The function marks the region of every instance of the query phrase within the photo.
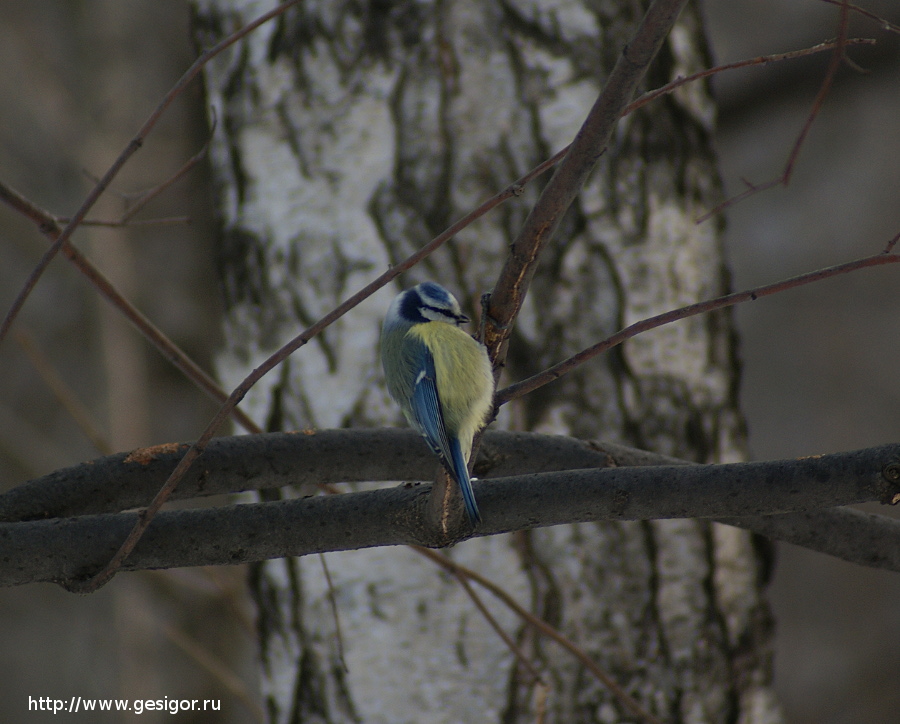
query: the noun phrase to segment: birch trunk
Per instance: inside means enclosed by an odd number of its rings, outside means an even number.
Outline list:
[[[384,3],[309,0],[252,35],[207,68],[207,90],[219,124],[211,152],[222,222],[221,269],[227,304],[226,343],[218,368],[230,387],[282,342],[572,139],[644,8],[641,3],[459,0]],[[461,543],[447,554],[484,574],[579,645],[649,710],[667,722],[767,724],[782,721],[770,688],[769,613],[761,594],[765,570],[748,533],[694,520],[564,526]],[[407,548],[332,553],[326,557],[341,627],[340,639],[321,561],[282,559],[254,567],[250,583],[258,608],[261,664],[268,714],[272,722],[533,722],[539,705],[537,688],[456,582]],[[532,373],[640,318],[718,294],[727,288],[719,227],[692,221],[720,198],[710,138],[715,112],[703,86],[693,85],[622,121],[618,133],[541,263],[511,345],[507,371],[510,380]],[[644,336],[505,410],[498,425],[621,442],[700,462],[741,459],[743,430],[737,406],[734,338],[727,313],[683,321]],[[401,424],[386,396],[376,356],[380,319],[399,286],[383,290],[296,354],[252,391],[245,406],[270,429]],[[404,287],[431,278],[455,291],[473,318],[538,190],[536,183],[401,279]],[[611,694],[563,649],[536,635],[508,609],[485,596],[492,613],[534,662],[549,687],[545,722],[634,722]],[[692,6],[683,14],[646,81],[651,88],[708,64],[698,11]],[[259,14],[272,3],[205,0],[196,9],[197,38],[206,45]]]

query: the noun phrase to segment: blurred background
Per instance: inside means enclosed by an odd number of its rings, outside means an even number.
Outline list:
[[[0,590],[0,636],[9,654],[0,658],[0,721],[22,721],[29,697],[212,698],[223,702],[216,719],[180,713],[179,721],[253,721],[261,716],[255,690],[252,614],[242,597],[242,568],[123,575],[96,594],[79,598],[47,584]],[[0,88],[0,179],[57,216],[70,214],[196,55],[189,38],[189,5],[183,0],[97,0],[78,2],[0,0]],[[0,347],[0,489],[111,450],[193,438],[216,409],[100,299],[71,265],[55,260],[24,308],[14,336]],[[900,330],[899,270],[892,266],[856,273],[737,308],[744,364],[742,394],[753,459],[792,457],[896,442],[900,433],[900,381],[896,360]],[[867,19],[854,18],[851,35],[878,38],[878,46],[849,50],[859,69],[843,68],[802,150],[790,184],[760,194],[728,209],[727,244],[736,290],[880,251],[900,229],[900,38]],[[900,575],[862,568],[780,544],[770,595],[777,620],[776,684],[791,724],[895,723],[900,705]],[[135,217],[143,223],[123,228],[92,226],[77,232],[76,242],[128,298],[208,371],[219,339],[219,315],[208,177],[202,163]],[[712,84],[721,107],[717,143],[729,195],[780,176],[830,61],[827,53],[795,61],[719,75]],[[715,61],[722,63],[814,45],[836,35],[837,8],[820,0],[709,0],[705,4]],[[92,215],[96,219],[117,219],[140,193],[171,177],[205,142],[206,127],[201,85],[195,82],[168,112]],[[0,205],[0,307],[4,313],[47,245],[32,223]],[[52,391],[61,382],[85,407],[96,433],[91,440]],[[896,0],[865,0],[866,9],[900,24]],[[30,713],[27,721],[50,721],[53,716]]]

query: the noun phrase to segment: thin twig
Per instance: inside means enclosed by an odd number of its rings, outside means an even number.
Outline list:
[[[176,182],[182,178],[207,156],[210,142],[209,138],[200,151],[185,162],[180,169],[173,174],[170,178],[144,193],[121,217],[120,223],[126,224],[151,201],[163,193]],[[213,116],[209,132],[210,138],[215,131],[217,118]]]
[[[494,595],[525,622],[556,642],[572,654],[632,713],[653,724],[662,724],[661,720],[646,710],[633,698],[582,649],[556,629],[523,607],[503,589],[477,572],[431,550],[413,545],[414,550],[457,576],[463,576],[476,582]]]
[[[253,715],[255,721],[262,723],[266,721],[266,717],[259,705],[253,698],[244,680],[232,671],[227,664],[214,654],[205,646],[187,634],[171,624],[163,623],[162,629],[167,638],[184,653],[207,672],[229,692],[242,703],[247,710]]]
[[[112,447],[96,422],[88,409],[65,382],[39,347],[31,334],[22,329],[18,329],[12,334],[29,359],[33,367],[50,390],[78,427],[91,442],[98,451],[105,455],[113,454]]]
[[[62,252],[92,284],[103,297],[129,319],[138,330],[155,348],[190,380],[212,399],[220,404],[227,399],[227,394],[212,377],[208,374],[121,294],[114,286],[84,255],[67,241],[62,248]],[[61,233],[54,217],[0,181],[0,199],[36,224],[42,233],[52,241],[56,241]],[[259,433],[263,430],[242,411],[235,408],[232,414],[235,420],[250,433]]]
[[[846,3],[846,6],[852,11],[858,14],[873,20],[881,26],[885,30],[891,32],[900,34],[900,26],[891,22],[884,18],[853,4]],[[829,4],[841,6],[845,4],[842,0],[820,0]]]
[[[669,94],[681,86],[727,71],[795,59],[834,49],[839,46],[840,40],[834,40],[821,43],[811,47],[799,50],[767,55],[716,66],[684,77],[680,77],[657,89],[645,93],[627,107],[623,115],[629,114],[649,103],[662,95]],[[871,38],[855,38],[846,40],[843,46],[874,45],[878,42]]]
[[[128,227],[161,226],[164,225],[184,225],[192,223],[192,218],[188,216],[177,216],[175,217],[166,217],[138,220],[89,219],[83,219],[80,226],[107,227],[115,228]],[[64,217],[55,217],[60,224],[67,224],[71,219]]]
[[[337,604],[335,591],[327,562],[324,553],[319,553],[318,557],[326,580],[328,592],[328,598],[335,624],[335,632],[337,645],[338,657],[342,668],[345,673],[349,672],[345,657],[344,650],[343,635],[340,620],[339,610]]]
[[[291,6],[297,4],[301,0],[288,0],[236,31],[212,48],[202,53],[166,95],[104,175],[96,184],[73,217],[42,257],[24,284],[0,326],[0,341],[4,338],[27,298],[48,266],[125,164],[142,146],[146,138],[161,117],[173,102],[211,59],[269,20],[281,14]]]
[[[606,147],[615,125],[633,96],[637,87],[684,5],[686,0],[654,0],[619,57],[602,90],[565,156],[548,182],[512,244],[507,259],[488,300],[482,340],[487,348],[497,377],[503,366],[512,327],[527,294],[541,251],[555,233],[563,217]]]
[[[628,326],[611,336],[536,375],[509,386],[497,393],[495,397],[495,408],[504,404],[533,391],[557,379],[583,363],[641,333],[685,318],[714,311],[829,278],[865,268],[900,262],[900,255],[882,253],[838,265],[810,272],[771,284],[726,295],[690,305],[645,319]]]
[[[454,567],[451,572],[484,618],[530,675],[533,683],[547,686],[524,652],[512,639],[510,635],[506,632],[486,606],[481,598],[471,586],[467,577],[462,571]],[[420,549],[411,547],[418,551],[429,549]]]
[[[702,223],[723,210],[740,202],[752,195],[779,185],[788,186],[801,150],[814,122],[818,116],[831,89],[834,78],[844,58],[848,42],[849,6],[846,0],[842,0],[841,5],[837,40],[835,41],[830,62],[810,111],[796,139],[780,176],[765,183],[757,185],[748,184],[748,190],[728,199],[697,219],[697,223]]]
[[[767,55],[720,65],[686,76],[677,78],[661,87],[645,93],[626,107],[622,114],[623,117],[632,113],[660,97],[672,93],[682,86],[728,71],[796,59],[835,49],[838,45],[838,40],[825,42],[803,49]],[[567,145],[554,156],[546,161],[530,173],[531,179],[558,163],[569,151],[570,145]],[[874,45],[878,42],[871,38],[855,38],[846,40],[845,46]],[[521,179],[517,184],[523,184]]]
[[[821,85],[807,119],[796,140],[785,167],[783,182],[785,186],[789,183],[801,149],[810,130],[821,110],[833,84],[834,78],[844,58],[845,53],[849,21],[849,7],[845,0],[841,7],[837,44],[832,53],[832,57]]]

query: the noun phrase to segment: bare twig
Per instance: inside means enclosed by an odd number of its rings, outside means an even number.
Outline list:
[[[724,308],[839,275],[870,267],[900,262],[900,255],[880,253],[875,255],[793,277],[782,281],[748,290],[737,292],[709,300],[693,304],[636,322],[604,340],[533,376],[509,386],[497,393],[494,406],[498,407],[554,381],[583,363],[641,333],[678,320]]]
[[[818,116],[831,89],[834,78],[844,58],[846,48],[849,19],[849,9],[846,1],[841,5],[837,42],[836,46],[833,51],[831,60],[807,119],[794,145],[786,163],[783,175],[783,183],[785,187],[789,182],[801,149],[815,120]]]
[[[291,6],[296,4],[301,0],[287,0],[285,2],[230,35],[215,46],[201,54],[166,95],[104,175],[96,184],[75,214],[40,260],[24,284],[0,326],[0,341],[4,338],[27,298],[49,264],[81,223],[87,214],[130,158],[138,151],[160,118],[173,102],[211,59],[269,20],[281,14]]]
[[[622,51],[603,89],[572,144],[526,220],[517,237],[510,246],[510,252],[488,301],[483,341],[487,347],[497,376],[505,358],[509,335],[528,290],[541,250],[554,234],[561,220],[604,150],[617,122],[684,5],[686,0],[655,0],[647,11],[631,40]]]
[[[900,34],[900,26],[891,22],[886,19],[856,5],[849,3],[845,3],[844,0],[820,0],[829,4],[841,6],[845,5],[853,12],[875,21],[881,27],[887,31]]]
[[[748,184],[748,189],[724,202],[697,219],[697,224],[705,221],[721,211],[742,201],[750,196],[779,185],[788,186],[801,150],[814,122],[818,116],[830,91],[835,76],[844,58],[848,41],[849,5],[845,0],[840,3],[840,15],[837,39],[834,46],[831,60],[810,111],[796,139],[780,176],[762,184]]]
[[[193,169],[196,165],[207,156],[209,145],[209,139],[202,149],[184,163],[180,169],[168,179],[142,194],[138,200],[123,214],[120,220],[120,224],[125,225],[141,210],[151,201],[159,196]],[[210,138],[215,131],[216,119],[214,115],[209,132]]]
[[[253,715],[254,720],[261,723],[266,721],[266,717],[259,705],[253,698],[244,680],[240,677],[223,661],[205,646],[175,626],[163,622],[162,629],[167,638],[176,646],[207,672],[229,692],[242,703],[247,710]]]
[[[209,375],[122,295],[114,286],[85,256],[67,241],[62,247],[62,252],[93,285],[103,297],[129,319],[138,330],[164,357],[170,361],[190,380],[215,401],[220,403],[227,399],[227,395],[213,378]],[[0,199],[34,222],[45,236],[55,242],[60,238],[61,231],[54,217],[0,181]],[[238,408],[232,413],[235,420],[251,433],[260,433],[262,429]]]
[[[493,366],[495,383],[499,378],[506,359],[510,334],[526,296],[542,250],[554,235],[563,217],[606,148],[616,124],[625,111],[646,71],[678,17],[686,0],[654,0],[644,15],[633,36],[623,49],[602,90],[572,143],[511,245],[504,265],[498,276],[493,290],[483,303],[484,312],[480,332]],[[441,489],[435,485],[433,508],[437,508]],[[477,434],[472,447],[476,454],[481,440]]]
[[[523,607],[503,589],[475,571],[455,562],[448,558],[428,549],[414,546],[414,550],[452,573],[460,579],[464,577],[473,580],[493,594],[526,623],[545,636],[552,639],[576,657],[631,713],[652,724],[662,724],[661,720],[646,710],[617,683],[611,676],[601,669],[586,652],[553,627]]]
[[[337,646],[338,659],[344,672],[349,672],[345,657],[344,648],[344,643],[339,611],[337,604],[336,596],[329,568],[324,553],[319,553],[318,556],[326,581],[328,594],[328,599],[335,625],[335,635]]]
[[[837,48],[840,40],[827,41],[805,49],[756,57],[717,66],[684,77],[680,77],[657,89],[645,93],[627,107],[624,116],[649,103],[662,95],[669,94],[681,86],[727,71],[767,64],[800,58]],[[875,45],[877,40],[869,38],[855,38],[846,40],[844,46],[869,45]]]
[[[445,566],[455,577],[465,592],[487,622],[511,652],[526,670],[535,684],[547,686],[530,661],[527,656],[499,624],[479,596],[470,585],[468,578],[460,566],[453,564],[452,568]],[[433,551],[412,545],[412,549],[434,561],[430,555]],[[443,556],[444,560],[451,560]]]
[[[174,362],[183,373],[214,399],[222,404],[227,398],[226,393],[169,340],[122,297],[89,261],[73,247],[67,244],[63,251],[113,305],[119,308],[163,355]],[[835,42],[829,42],[805,49],[755,58],[714,67],[683,78],[679,78],[660,88],[643,95],[626,108],[625,115],[632,112],[661,96],[667,94],[688,83],[725,71],[797,58],[834,48]],[[436,239],[447,239],[504,201],[519,194],[525,185],[557,164],[570,149],[566,147],[491,198]],[[83,219],[82,225],[100,225],[104,226],[172,224],[189,222],[189,217],[178,217],[135,221],[131,218],[147,202],[193,167],[208,152],[206,146],[167,181],[149,192],[120,220]],[[32,220],[51,238],[58,239],[61,230],[53,227],[58,223],[67,224],[72,220],[65,217],[56,217],[41,209],[0,182],[0,198]],[[261,432],[257,425],[237,408],[234,414],[239,423],[250,432]],[[875,43],[870,39],[852,39],[847,41],[847,45]]]
[[[190,224],[192,220],[190,216],[179,216],[175,217],[166,217],[138,220],[126,220],[128,221],[109,219],[83,219],[80,226],[107,227],[117,228],[124,227],[139,227],[173,225],[181,225]],[[66,217],[53,217],[61,224],[66,224],[71,220]]]
[[[112,453],[112,448],[102,431],[87,408],[64,381],[38,346],[32,335],[21,329],[16,329],[14,333],[14,337],[29,359],[32,365],[47,386],[78,427],[92,443],[97,450],[103,454],[108,455]]]

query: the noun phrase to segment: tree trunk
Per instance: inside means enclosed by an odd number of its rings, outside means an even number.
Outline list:
[[[227,306],[226,342],[218,368],[231,387],[268,353],[479,203],[571,141],[642,12],[639,2],[356,2],[302,3],[209,65],[205,81],[219,127],[211,150],[222,221],[221,266]],[[769,612],[761,596],[765,569],[748,533],[694,519],[563,526],[464,542],[446,554],[483,574],[575,642],[652,713],[668,722],[781,722],[770,688]],[[521,667],[458,583],[409,548],[388,548],[328,554],[332,601],[322,561],[284,559],[254,566],[250,584],[258,607],[264,693],[271,722],[533,722],[543,691]],[[623,120],[612,144],[543,257],[511,344],[506,374],[511,381],[534,372],[638,319],[721,293],[727,286],[717,225],[692,221],[720,198],[710,138],[715,112],[703,86],[692,85]],[[729,314],[722,312],[657,329],[504,410],[495,425],[616,441],[704,463],[742,458],[743,427],[737,407],[734,341]],[[270,429],[401,424],[387,397],[376,358],[380,319],[399,286],[378,293],[297,353],[249,394],[247,408]],[[403,287],[431,278],[455,292],[473,318],[539,188],[537,182],[401,278]],[[570,654],[538,635],[506,607],[484,597],[496,620],[517,641],[547,684],[546,722],[633,722],[634,716]],[[698,11],[688,7],[645,81],[652,88],[708,64]],[[261,3],[207,0],[197,4],[197,38],[206,45],[254,17]]]

